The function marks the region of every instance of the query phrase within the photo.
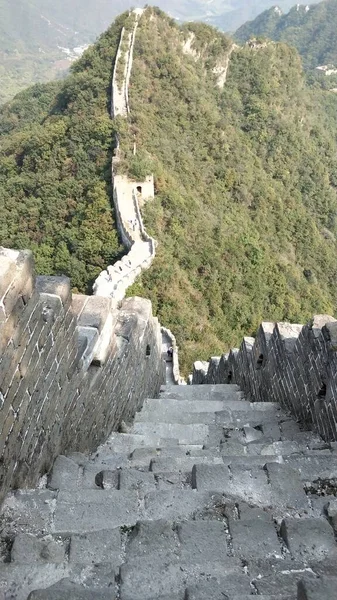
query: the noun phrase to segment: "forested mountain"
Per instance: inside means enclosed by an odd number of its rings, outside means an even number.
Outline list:
[[[100,33],[104,31],[115,17],[123,10],[133,7],[135,3],[130,0],[0,0],[0,74],[1,80],[0,103],[12,98],[16,93],[34,82],[41,82],[64,76],[73,58],[79,54],[82,46],[93,42]],[[240,25],[272,4],[273,0],[231,0],[227,3],[222,0],[180,0],[156,0],[156,3],[173,17],[180,20],[200,20],[207,21],[227,31],[233,31]],[[281,0],[281,8],[288,9],[291,5],[291,0]],[[147,2],[142,0],[135,5],[142,6]]]
[[[296,47],[302,57],[305,68],[310,69],[325,65],[334,65],[337,69],[337,0],[326,0],[318,4],[311,5],[296,5],[286,14],[282,14],[281,10],[277,7],[266,10],[254,20],[243,25],[235,32],[235,39],[242,43],[253,37],[259,37],[263,36],[278,41],[284,41]]]
[[[129,291],[151,298],[157,316],[177,334],[185,370],[196,357],[207,357],[235,344],[248,332],[253,333],[261,319],[303,321],[316,312],[335,313],[337,297],[336,191],[337,179],[337,97],[331,93],[307,87],[296,51],[281,43],[271,43],[233,49],[230,38],[204,24],[179,25],[160,11],[148,8],[140,19],[136,40],[130,90],[131,117],[127,120],[109,121],[111,76],[121,27],[130,17],[125,12],[73,66],[70,75],[62,82],[36,86],[24,92],[0,111],[0,219],[1,245],[33,248],[39,273],[65,273],[71,277],[75,288],[84,292],[98,272],[120,253],[111,206],[110,164],[115,130],[119,132],[122,158],[119,168],[138,178],[152,170],[155,178],[156,200],[147,203],[144,216],[147,229],[159,242],[154,264]],[[137,155],[132,153],[136,141]],[[227,81],[224,75],[228,62]]]

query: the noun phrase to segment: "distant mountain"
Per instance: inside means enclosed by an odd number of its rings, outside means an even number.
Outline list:
[[[215,26],[227,32],[233,32],[244,23],[258,17],[261,13],[275,4],[274,2],[267,0],[258,0],[254,2],[247,0],[239,0],[232,3],[232,6],[230,10],[226,10],[218,14],[205,19],[214,26]],[[294,4],[293,0],[281,0],[278,3],[278,8],[283,12],[288,11]]]
[[[267,37],[277,41],[284,41],[296,47],[302,57],[304,67],[308,69],[314,69],[319,66],[328,65],[337,66],[337,0],[327,0],[318,4],[312,5],[297,5],[284,15],[279,7],[274,7],[262,13],[254,20],[243,25],[235,32],[235,39],[242,43],[253,37]]]
[[[116,13],[122,10],[123,2],[119,0],[115,0],[113,7],[110,0],[39,0],[0,0],[0,74],[1,78],[0,103],[12,97],[16,92],[32,83],[55,78],[64,74],[74,58],[81,54],[82,47],[94,41],[97,35],[107,27]]]
[[[16,92],[35,82],[40,82],[62,77],[71,63],[81,52],[82,47],[94,41],[100,33],[108,27],[117,14],[135,5],[143,6],[147,1],[119,0],[0,0],[0,104],[14,96]],[[154,0],[157,4],[171,16],[180,21],[205,21],[225,31],[234,31],[239,25],[252,18],[272,4],[273,0],[202,0]],[[291,0],[281,0],[280,7],[284,10],[290,9]]]

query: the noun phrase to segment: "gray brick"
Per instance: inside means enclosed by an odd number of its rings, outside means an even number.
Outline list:
[[[77,489],[79,482],[79,469],[78,465],[68,458],[64,456],[60,455],[56,458],[53,467],[48,483],[48,487],[55,490],[60,489]]]
[[[253,519],[245,518],[238,520],[230,519],[229,524],[230,531],[232,538],[233,549],[236,556],[241,557],[247,560],[254,558],[267,558],[271,556],[278,558],[282,557],[281,548],[274,525],[271,519],[269,521],[265,518],[257,518]]]
[[[298,591],[297,600],[332,600],[337,597],[337,577],[321,577],[316,580],[305,578],[298,583]]]
[[[217,577],[212,577],[209,581],[193,585],[187,588],[187,600],[223,600],[227,598],[235,600],[251,600],[251,591],[250,580],[248,576],[239,571],[236,573],[231,573],[226,576],[215,578]],[[261,600],[268,600],[263,597]]]
[[[45,589],[32,591],[27,600],[71,600],[97,600],[115,600],[116,596],[114,586],[114,573],[111,571],[110,584],[106,589],[92,588],[88,588],[72,582],[68,579],[64,579]]]
[[[271,502],[273,506],[279,506],[285,509],[304,509],[304,510],[308,509],[308,501],[298,472],[287,465],[276,463],[266,463],[266,469],[272,492]]]
[[[128,540],[126,548],[126,562],[131,563],[142,558],[151,560],[151,557],[155,562],[158,560],[168,562],[177,562],[180,555],[180,545],[178,537],[174,531],[171,523],[163,519],[160,519],[152,522],[146,521],[140,521],[133,530]]]
[[[139,511],[137,495],[135,492],[127,492],[107,490],[93,490],[87,489],[84,494],[82,490],[78,491],[68,492],[61,491],[58,497],[54,520],[54,524],[55,532],[62,533],[83,533],[103,529],[113,529],[120,526],[134,525],[139,518]]]
[[[153,473],[139,471],[135,469],[123,469],[119,471],[119,481],[118,485],[120,490],[136,490],[143,495],[156,490],[155,478]]]
[[[46,536],[39,539],[34,535],[30,534],[22,533],[15,537],[13,546],[11,552],[11,561],[15,563],[44,563],[48,562],[53,563],[63,563],[66,559],[66,545],[62,539],[56,539],[51,536]]]
[[[110,563],[115,567],[119,566],[122,562],[122,546],[120,529],[112,529],[96,531],[91,533],[87,532],[79,535],[71,535],[70,554],[69,559],[71,563],[88,564],[88,565],[100,563]]]
[[[226,567],[227,547],[224,524],[217,521],[192,521],[183,523],[178,526],[178,534],[181,545],[181,561],[193,564],[209,562],[216,560],[220,556],[224,563],[224,568]]]
[[[297,558],[301,558],[305,561],[320,561],[331,557],[337,560],[337,550],[332,529],[327,520],[323,518],[313,518],[295,519],[287,518],[283,520],[281,528],[281,534],[285,541],[292,555]]]

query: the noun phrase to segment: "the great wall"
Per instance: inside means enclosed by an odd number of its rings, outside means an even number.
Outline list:
[[[317,316],[306,326],[283,323],[262,323],[255,340],[245,337],[240,348],[204,363],[196,363],[189,386],[181,385],[175,337],[152,316],[150,301],[139,298],[123,299],[126,290],[143,268],[150,267],[156,244],[144,231],[137,196],[153,196],[153,179],[135,183],[113,172],[115,212],[122,240],[130,253],[101,274],[95,283],[93,296],[73,295],[66,277],[35,277],[33,259],[28,251],[0,250],[0,465],[1,479],[0,600],[248,600],[256,596],[263,600],[334,600],[337,596],[337,444],[337,361],[337,321],[326,315]],[[113,116],[129,115],[128,84],[131,74],[133,45],[144,11],[131,12],[132,28],[122,31],[113,76]],[[163,360],[169,347],[173,348],[172,363]]]

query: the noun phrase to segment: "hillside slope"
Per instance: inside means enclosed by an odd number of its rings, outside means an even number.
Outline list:
[[[264,36],[277,41],[284,41],[296,47],[303,59],[304,68],[313,69],[318,66],[331,64],[337,66],[337,40],[336,36],[337,20],[337,0],[325,0],[319,4],[309,5],[296,5],[285,15],[278,7],[269,9],[261,14],[254,20],[243,25],[236,31],[235,38],[238,42],[242,43],[253,37]]]
[[[163,325],[169,326],[177,336],[185,373],[194,359],[218,353],[226,346],[233,346],[264,319],[302,321],[317,312],[335,312],[337,296],[336,192],[337,176],[337,100],[334,94],[306,87],[297,53],[285,45],[271,43],[255,48],[235,48],[229,38],[206,25],[191,24],[180,27],[160,10],[147,9],[138,24],[129,96],[131,115],[128,121],[117,118],[113,123],[109,120],[111,75],[121,28],[129,16],[121,15],[106,33],[72,68],[72,73],[64,82],[31,88],[0,111],[0,220],[1,242],[4,246],[33,248],[40,273],[64,273],[70,276],[76,289],[85,290],[100,269],[116,258],[120,250],[109,204],[113,133],[118,131],[121,145],[120,170],[140,180],[151,170],[155,175],[156,199],[145,206],[146,229],[159,241],[155,262],[130,291],[150,298]]]

